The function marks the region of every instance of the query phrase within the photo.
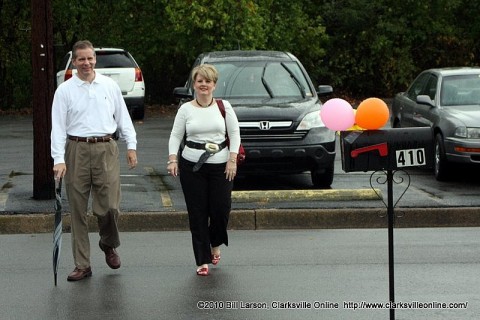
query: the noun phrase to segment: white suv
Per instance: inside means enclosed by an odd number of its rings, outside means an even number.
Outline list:
[[[140,120],[144,118],[144,108],[145,86],[142,71],[130,53],[123,49],[113,48],[95,48],[96,58],[96,65],[95,70],[104,75],[110,77],[116,81],[120,87],[126,104],[133,120]],[[56,74],[57,87],[66,80],[72,77],[76,70],[72,63],[72,52],[70,51],[64,57],[61,65],[62,69]]]

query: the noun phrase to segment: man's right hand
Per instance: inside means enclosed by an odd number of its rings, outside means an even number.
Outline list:
[[[64,177],[66,172],[66,167],[65,163],[60,163],[55,165],[54,165],[53,169],[55,178],[57,180]]]

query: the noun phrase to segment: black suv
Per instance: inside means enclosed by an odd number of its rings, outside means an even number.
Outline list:
[[[220,74],[213,97],[228,100],[233,106],[239,121],[242,141],[246,154],[246,162],[239,167],[239,175],[278,174],[298,174],[310,170],[314,188],[328,188],[333,181],[335,153],[335,132],[325,127],[320,118],[321,102],[318,95],[325,95],[333,92],[332,86],[320,85],[317,92],[306,71],[298,59],[292,53],[272,51],[220,51],[204,53],[197,58],[193,67],[205,63],[214,65]],[[191,76],[184,87],[174,88],[174,96],[181,99],[180,104],[194,97]]]

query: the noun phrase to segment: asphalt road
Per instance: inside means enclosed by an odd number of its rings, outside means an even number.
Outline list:
[[[76,283],[67,282],[66,277],[72,269],[69,234],[64,234],[57,288],[54,286],[51,259],[51,234],[12,235],[0,235],[0,242],[4,249],[0,258],[0,292],[1,318],[6,320],[83,319],[95,320],[118,319],[130,320],[163,319],[339,319],[363,320],[389,319],[389,309],[360,308],[362,303],[389,303],[389,279],[387,233],[385,229],[374,229],[324,230],[243,231],[230,231],[230,247],[222,249],[222,259],[207,278],[196,276],[189,232],[160,232],[122,233],[119,251],[122,261],[122,268],[113,271],[105,265],[103,254],[98,248],[92,250],[92,277]],[[394,299],[399,305],[395,312],[395,319],[437,319],[460,320],[477,319],[480,312],[480,228],[418,228],[397,230],[395,234]],[[96,243],[98,235],[91,234],[91,242]],[[455,302],[450,309],[441,308]]]

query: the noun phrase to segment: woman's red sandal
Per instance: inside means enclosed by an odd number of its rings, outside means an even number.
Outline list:
[[[212,254],[211,257],[212,263],[213,265],[217,265],[219,262],[221,258],[221,255],[220,254],[216,255],[217,254]]]
[[[203,276],[207,276],[209,275],[209,271],[208,267],[200,267],[202,268],[198,268],[196,272],[198,274],[196,275]]]

